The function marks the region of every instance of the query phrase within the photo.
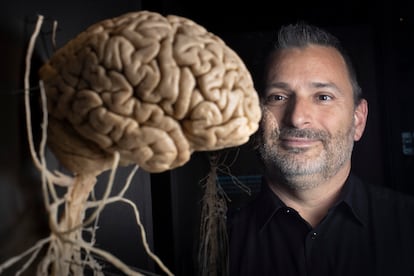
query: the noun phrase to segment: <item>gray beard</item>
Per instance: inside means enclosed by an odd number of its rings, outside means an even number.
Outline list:
[[[266,175],[270,178],[271,182],[275,182],[294,190],[304,190],[314,188],[320,183],[335,175],[351,157],[354,142],[353,139],[354,130],[353,125],[345,133],[339,132],[334,137],[323,131],[307,129],[302,130],[298,129],[286,128],[282,129],[280,134],[278,130],[273,131],[268,137],[261,137],[263,142],[259,146],[259,152],[265,168]],[[308,158],[304,155],[307,149],[299,148],[285,148],[281,149],[277,142],[279,138],[284,136],[309,138],[314,139],[319,139],[322,143],[324,150],[316,157]]]

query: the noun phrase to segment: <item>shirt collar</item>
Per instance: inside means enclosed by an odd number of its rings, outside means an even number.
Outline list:
[[[331,209],[332,212],[337,208],[344,206],[354,220],[362,226],[367,225],[368,217],[366,210],[367,198],[366,192],[363,187],[361,180],[351,173],[344,184],[341,194],[337,203]],[[255,203],[260,205],[258,216],[258,220],[260,229],[264,227],[281,208],[287,207],[271,189],[263,178],[262,181],[262,185],[260,193]]]
[[[260,207],[256,209],[261,211],[257,215],[258,217],[259,229],[262,229],[271,219],[276,212],[282,208],[287,206],[278,198],[270,188],[266,182],[263,177],[262,181],[261,190],[256,200],[256,205],[257,203]]]
[[[361,225],[367,225],[368,221],[368,202],[369,196],[365,188],[364,184],[358,177],[351,173],[345,183],[342,193],[343,198],[343,202],[346,204],[353,215]]]

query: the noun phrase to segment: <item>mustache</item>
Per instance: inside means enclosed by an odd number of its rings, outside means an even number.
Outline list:
[[[281,129],[275,129],[272,134],[272,138],[282,139],[287,138],[302,138],[320,140],[326,140],[330,138],[330,135],[326,132],[321,130],[309,129],[301,129],[286,127],[285,127]]]

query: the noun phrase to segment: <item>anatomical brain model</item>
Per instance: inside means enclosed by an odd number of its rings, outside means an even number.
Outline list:
[[[171,15],[165,17],[155,12],[141,11],[130,13],[94,24],[54,53],[50,60],[41,67],[39,74],[47,104],[47,144],[60,163],[74,175],[66,178],[60,174],[45,172],[47,165],[37,165],[44,173],[43,189],[46,196],[46,206],[50,219],[51,235],[22,255],[38,251],[46,244],[50,244],[46,254],[38,267],[38,275],[81,275],[87,266],[99,276],[101,267],[89,253],[99,255],[111,262],[126,274],[136,274],[112,255],[94,247],[93,241],[85,241],[81,231],[93,222],[104,205],[122,199],[122,193],[117,197],[110,197],[108,192],[103,200],[92,200],[90,196],[96,182],[96,177],[102,172],[120,165],[134,164],[149,172],[161,172],[181,166],[187,162],[194,151],[211,151],[241,145],[257,130],[261,114],[258,97],[250,75],[240,58],[219,38],[189,19]],[[67,188],[67,193],[60,198],[54,189],[56,183]],[[14,259],[0,266],[0,273],[13,263]],[[85,219],[88,208],[98,209],[91,216]]]
[[[128,14],[93,25],[58,51],[40,71],[40,77],[45,82],[50,118],[49,143],[54,152],[69,169],[75,172],[107,168],[114,152],[119,151],[122,164],[136,163],[149,172],[160,172],[180,166],[188,161],[192,152],[218,149],[243,144],[257,128],[260,115],[258,100],[250,75],[239,57],[216,36],[208,32],[204,28],[185,18],[174,16],[164,17],[156,13],[143,11]]]

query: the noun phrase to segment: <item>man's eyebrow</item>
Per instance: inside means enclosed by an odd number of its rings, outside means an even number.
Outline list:
[[[335,84],[331,82],[312,82],[310,86],[316,88],[327,88],[332,89],[340,93],[341,93],[341,91],[336,84]]]
[[[273,82],[269,84],[265,87],[267,88],[265,89],[278,88],[286,90],[290,90],[290,86],[287,83],[283,82]]]
[[[325,88],[330,89],[336,91],[334,92],[342,93],[342,92],[336,84],[332,82],[312,82],[308,85],[312,88],[323,89]],[[292,89],[288,83],[284,82],[271,82],[273,83],[269,83],[266,87],[266,90],[271,90],[269,89],[275,88],[282,89],[286,91],[292,91]]]

